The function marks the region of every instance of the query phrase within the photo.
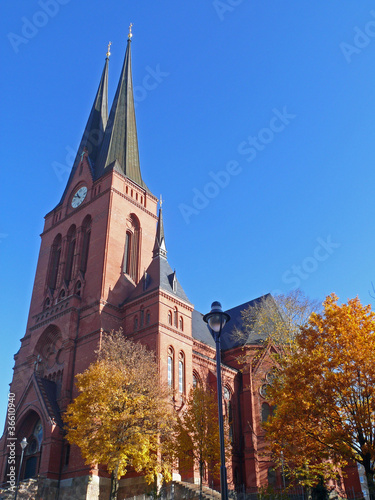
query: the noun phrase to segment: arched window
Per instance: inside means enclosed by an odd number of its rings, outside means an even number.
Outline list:
[[[79,296],[81,295],[81,288],[82,286],[81,281],[77,281],[77,282],[75,286],[75,294]]]
[[[85,218],[82,225],[82,235],[81,254],[80,271],[85,274],[87,267],[89,250],[91,234],[91,216],[87,215]]]
[[[262,423],[266,422],[268,419],[272,414],[272,408],[269,404],[265,403],[263,403],[261,407],[261,417]]]
[[[193,371],[193,388],[194,388],[198,387],[202,385],[201,382],[200,378],[197,372],[195,371]]]
[[[228,422],[231,423],[232,419],[232,413],[231,398],[231,394],[230,390],[226,387],[224,387],[224,398],[226,415],[228,419]]]
[[[138,218],[133,214],[131,213],[128,226],[130,226],[125,235],[125,243],[123,265],[123,272],[129,275],[132,280],[138,282],[139,255],[140,239],[140,224]]]
[[[38,457],[40,450],[43,438],[43,429],[42,424],[40,418],[35,425],[32,434],[28,439],[28,444],[25,450],[25,455],[26,460],[23,478],[24,479],[35,477],[37,473],[37,467]]]
[[[130,274],[130,252],[131,246],[132,234],[128,231],[126,232],[125,241],[124,261],[123,268],[123,272],[127,274]]]
[[[66,295],[65,289],[62,289],[59,294],[58,301],[60,301],[64,299]]]
[[[229,427],[229,439],[232,444],[233,441],[233,418],[232,414],[231,393],[228,387],[224,387],[224,396],[225,410],[228,423]]]
[[[172,313],[170,310],[168,313],[168,324],[171,325],[172,325]]]
[[[174,325],[177,329],[178,325],[178,310],[176,306],[174,309]]]
[[[172,389],[174,385],[174,352],[172,347],[168,347],[168,362],[167,366],[168,372],[168,386],[171,390]]]
[[[76,244],[76,228],[74,224],[70,228],[67,235],[67,256],[65,268],[65,277],[66,283],[70,281],[72,277],[73,264]]]
[[[134,319],[134,330],[136,331],[138,328],[138,316],[135,316]]]
[[[150,323],[150,312],[148,309],[146,312],[146,325],[149,325]]]
[[[144,310],[143,306],[141,306],[140,311],[140,327],[143,327],[144,325]]]
[[[61,248],[62,238],[60,233],[55,238],[51,250],[48,275],[47,281],[48,279],[48,285],[53,291],[56,287],[57,281],[60,261],[61,255]]]
[[[182,332],[183,330],[183,320],[182,316],[180,316],[179,323],[179,328]]]
[[[185,371],[184,360],[184,356],[183,352],[180,352],[179,355],[179,372],[178,370],[179,378],[179,393],[182,394],[185,392]]]

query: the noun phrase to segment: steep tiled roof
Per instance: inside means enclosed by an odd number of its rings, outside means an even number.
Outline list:
[[[252,306],[256,305],[267,298],[272,298],[271,294],[266,294],[266,295],[244,303],[226,311],[224,311],[230,315],[231,319],[224,327],[221,336],[221,349],[225,351],[241,345],[254,345],[262,343],[265,339],[266,335],[259,334],[251,330],[244,339],[240,341],[232,336],[233,329],[237,328],[243,331],[243,324],[241,312]],[[203,315],[197,311],[194,311],[193,316],[193,337],[206,344],[211,346],[215,346],[215,343],[210,333],[207,325],[203,320]]]

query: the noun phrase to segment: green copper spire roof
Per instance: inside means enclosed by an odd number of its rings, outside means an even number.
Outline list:
[[[69,179],[61,200],[60,203],[62,202],[69,187],[77,168],[80,163],[84,153],[87,152],[87,154],[91,167],[94,167],[98,157],[108,119],[108,62],[110,53],[108,48],[107,56],[96,96],[84,131],[70,175]]]
[[[107,54],[104,68],[95,100],[78,150],[77,158],[80,158],[83,151],[87,148],[87,153],[92,165],[95,165],[100,149],[108,119],[108,63],[109,59]]]
[[[137,134],[134,103],[133,90],[131,66],[131,33],[129,33],[126,52],[123,66],[119,82],[110,113],[102,145],[97,164],[95,168],[96,177],[102,176],[106,169],[113,168],[116,164],[116,169],[124,174],[143,188],[147,189],[142,179],[140,167]]]
[[[162,257],[166,258],[167,253],[166,248],[165,242],[164,229],[162,212],[162,208],[160,205],[159,215],[156,234],[154,247],[153,250],[153,257],[161,256]]]

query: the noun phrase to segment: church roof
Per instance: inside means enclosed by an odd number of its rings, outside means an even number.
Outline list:
[[[215,348],[215,342],[208,328],[207,324],[203,320],[203,314],[198,311],[194,309],[192,315],[192,334],[195,339],[205,344]]]
[[[155,290],[160,289],[177,298],[191,305],[191,303],[177,278],[176,271],[173,271],[165,257],[158,255],[152,261],[150,265],[145,272],[144,275],[126,302],[129,302],[141,296],[149,293]]]
[[[103,71],[95,99],[77,152],[77,153],[66,187],[60,202],[62,202],[69,187],[80,162],[82,154],[86,149],[90,166],[95,166],[99,153],[108,119],[108,55],[107,55]]]
[[[96,179],[108,170],[114,168],[117,159],[117,170],[124,174],[143,188],[148,189],[142,179],[140,166],[134,100],[131,65],[131,40],[129,36],[122,70],[116,93],[113,102],[98,159],[94,167]]]
[[[167,253],[165,243],[164,229],[162,213],[162,209],[160,207],[156,233],[155,242],[153,250],[153,259],[147,269],[146,269],[142,278],[130,296],[125,302],[131,301],[138,297],[155,290],[160,289],[190,304],[191,304],[178,279],[176,271],[171,268],[167,260]]]
[[[234,338],[232,334],[233,330],[237,328],[243,331],[243,322],[241,312],[252,306],[256,305],[268,298],[273,296],[270,294],[265,295],[237,306],[226,311],[224,311],[230,315],[231,319],[223,328],[221,336],[221,349],[224,351],[243,345],[254,345],[262,343],[266,338],[266,334],[260,334],[248,329],[247,337],[240,341]],[[203,320],[203,314],[195,310],[193,314],[192,333],[194,338],[210,346],[215,347],[215,343],[211,335],[207,325]]]

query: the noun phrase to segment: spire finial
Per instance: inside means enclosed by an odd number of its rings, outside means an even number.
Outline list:
[[[160,208],[162,208],[163,202],[162,195],[160,195],[160,201],[159,199],[160,204]]]
[[[107,49],[107,50],[106,56],[108,59],[111,54],[110,49],[112,43],[113,42],[109,41]]]
[[[131,40],[132,36],[133,36],[132,31],[132,29],[133,23],[130,23],[129,27],[128,40]]]

